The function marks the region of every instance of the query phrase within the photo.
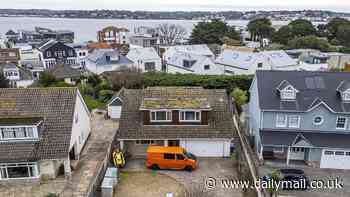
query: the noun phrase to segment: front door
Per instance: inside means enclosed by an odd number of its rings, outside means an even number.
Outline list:
[[[290,150],[290,160],[305,160],[305,156],[306,148],[300,147],[291,147]]]

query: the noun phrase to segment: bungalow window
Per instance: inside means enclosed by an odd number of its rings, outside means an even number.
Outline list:
[[[204,70],[210,70],[210,65],[204,65]]]
[[[292,128],[299,128],[300,126],[300,116],[295,115],[291,115],[290,117],[289,115],[289,127]]]
[[[201,120],[200,113],[201,115],[200,111],[180,111],[180,121],[184,121],[184,122],[188,121],[193,122],[199,122]]]
[[[36,163],[18,163],[14,164],[6,164],[0,165],[0,180],[11,179],[30,178],[36,178],[39,176],[38,167]]]
[[[151,122],[170,122],[172,119],[172,115],[171,111],[165,110],[161,111],[151,111]]]
[[[346,124],[347,120],[346,117],[337,117],[336,125],[336,129],[345,129],[346,128]]]
[[[35,129],[32,127],[0,127],[0,140],[7,140],[26,139],[32,139],[37,138],[37,134],[36,129]]]
[[[277,114],[276,119],[276,127],[286,127],[287,125],[287,116],[283,114]]]
[[[154,141],[154,140],[136,140],[136,144],[139,145],[148,145],[156,143]]]

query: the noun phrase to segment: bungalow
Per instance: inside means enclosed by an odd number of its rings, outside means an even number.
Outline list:
[[[230,149],[233,145],[233,141],[237,135],[232,120],[234,112],[234,108],[232,104],[232,99],[227,95],[226,90],[216,89],[205,89],[201,87],[151,87],[144,89],[123,89],[115,96],[113,101],[116,101],[116,106],[121,106],[120,126],[118,130],[117,138],[120,144],[120,148],[129,152],[134,157],[145,156],[148,145],[174,146],[180,146],[200,157],[230,157]]]
[[[155,49],[150,47],[151,48],[131,48],[126,57],[135,63],[135,67],[144,72],[153,71],[162,71],[162,63],[161,59],[157,53]]]
[[[0,181],[5,181],[22,179],[34,181],[42,178],[51,179],[55,178],[63,168],[66,176],[70,176],[71,172],[70,161],[79,159],[80,154],[87,140],[90,133],[90,115],[82,97],[77,88],[52,88],[48,89],[42,88],[29,88],[25,89],[0,89]]]
[[[121,54],[118,50],[112,49],[96,49],[91,53],[90,53],[86,59],[86,69],[91,72],[99,75],[103,73],[103,72],[114,71],[119,70],[126,67],[134,67],[134,62],[129,59],[125,56]]]
[[[72,66],[64,64],[60,65],[57,65],[53,68],[49,70],[48,69],[48,73],[52,74],[55,78],[59,80],[63,80],[68,84],[75,85],[77,80],[81,79],[80,78],[83,74],[83,70],[74,68],[72,68]]]

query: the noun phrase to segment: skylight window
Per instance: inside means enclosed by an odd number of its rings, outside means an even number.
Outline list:
[[[281,91],[281,99],[284,100],[295,100],[296,98],[296,91],[293,87],[289,86],[287,87]]]

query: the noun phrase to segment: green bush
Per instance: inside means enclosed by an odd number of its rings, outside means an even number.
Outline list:
[[[86,96],[83,96],[85,102],[89,110],[92,111],[94,109],[101,109],[105,107],[105,103],[101,102],[97,100],[95,100],[90,96],[84,95]]]
[[[248,91],[253,78],[253,76],[245,75],[228,76],[222,75],[205,75],[183,74],[177,74],[155,73],[145,73],[144,76],[144,87],[153,86],[201,86],[205,88],[212,89],[225,89],[229,92],[233,92],[234,88],[238,87],[242,90]]]

